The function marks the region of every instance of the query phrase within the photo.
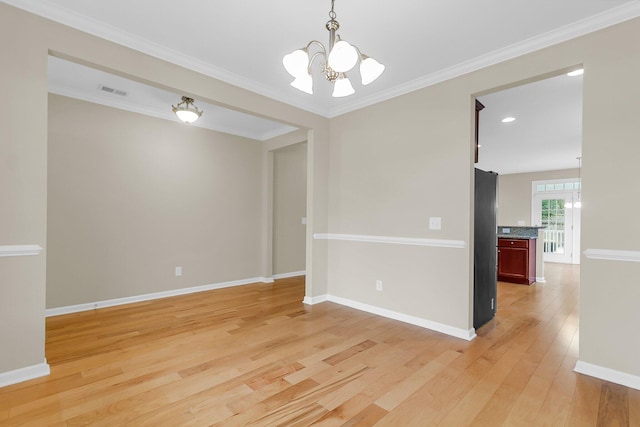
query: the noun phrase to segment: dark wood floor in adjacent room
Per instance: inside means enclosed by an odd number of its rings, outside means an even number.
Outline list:
[[[499,283],[498,317],[478,331],[478,339],[468,342],[331,303],[303,306],[304,283],[302,278],[281,280],[273,284],[257,284],[49,318],[47,322],[46,354],[52,370],[51,376],[0,389],[0,425],[18,426],[249,426],[429,426],[433,425],[452,426],[640,426],[640,392],[573,372],[578,350],[578,319],[579,267],[548,264],[547,283],[528,286]]]

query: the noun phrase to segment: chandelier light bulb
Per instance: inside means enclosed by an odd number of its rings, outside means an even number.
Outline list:
[[[360,72],[362,80],[362,85],[367,85],[372,82],[376,80],[385,70],[385,66],[374,59],[363,55],[360,65]]]
[[[358,60],[358,53],[353,46],[344,40],[339,40],[334,46],[330,53],[329,52],[328,63],[329,67],[337,72],[346,72],[352,69],[356,64]]]
[[[346,76],[337,79],[334,84],[334,90],[332,96],[335,97],[343,97],[348,96],[356,92],[355,91],[350,82]]]
[[[306,71],[304,74],[297,77],[290,85],[295,88],[311,95],[313,94],[313,80],[311,75]]]
[[[309,61],[309,57],[307,51],[302,49],[298,49],[288,54],[283,57],[283,64],[287,72],[292,76],[297,78],[305,74],[308,74]]]

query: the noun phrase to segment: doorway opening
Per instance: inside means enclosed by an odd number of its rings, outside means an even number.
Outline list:
[[[532,181],[532,214],[531,223],[544,228],[542,233],[544,262],[552,262],[574,264],[580,264],[580,231],[581,207],[576,205],[578,198],[577,194],[580,189],[580,180],[576,179],[541,181]]]
[[[273,166],[272,179],[273,184],[272,199],[273,212],[272,231],[272,274],[274,279],[279,279],[306,275],[306,240],[307,184],[307,142],[298,142],[272,151]]]
[[[579,209],[570,208],[576,199],[576,191],[580,190],[576,158],[581,157],[582,141],[582,75],[570,76],[565,73],[579,67],[574,67],[551,76],[542,76],[538,80],[480,95],[476,98],[485,108],[479,113],[477,142],[478,156],[475,167],[487,171],[498,172],[498,190],[497,223],[498,229],[512,229],[544,227],[544,231],[537,233],[535,283],[544,285],[544,262],[579,264],[580,226]],[[496,295],[496,309],[500,311],[500,295]],[[538,186],[544,184],[544,191]],[[547,182],[552,186],[547,190]]]

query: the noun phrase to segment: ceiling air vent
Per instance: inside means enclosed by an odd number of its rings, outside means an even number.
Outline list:
[[[116,95],[122,96],[126,96],[127,94],[127,92],[122,90],[112,88],[104,85],[100,85],[99,88],[102,91],[110,93]]]

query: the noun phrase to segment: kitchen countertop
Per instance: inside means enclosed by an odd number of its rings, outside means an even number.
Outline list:
[[[539,230],[546,227],[528,226],[497,226],[497,234],[498,238],[521,239],[536,239],[538,236]]]

